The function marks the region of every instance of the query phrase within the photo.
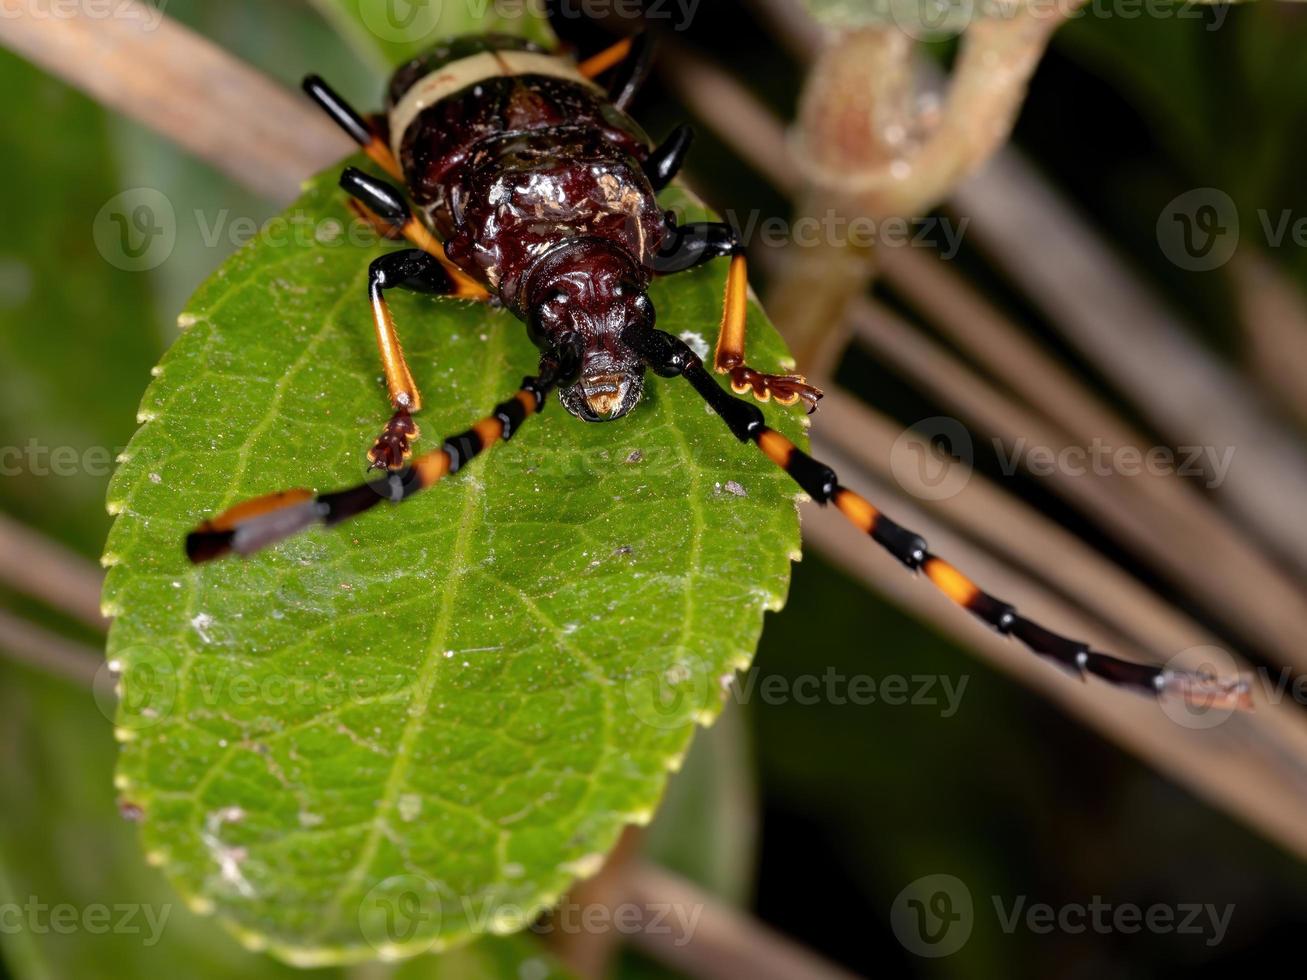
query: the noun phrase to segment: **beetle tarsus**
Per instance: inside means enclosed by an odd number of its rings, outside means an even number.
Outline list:
[[[813,413],[824,393],[818,388],[808,383],[803,375],[775,375],[761,373],[745,365],[739,365],[729,371],[730,382],[735,394],[751,393],[758,400],[764,402],[773,399],[780,404],[788,406],[802,401],[809,415]]]
[[[369,469],[382,469],[395,472],[403,467],[412,454],[412,443],[418,438],[419,430],[410,413],[405,408],[396,411],[383,430],[368,453]]]

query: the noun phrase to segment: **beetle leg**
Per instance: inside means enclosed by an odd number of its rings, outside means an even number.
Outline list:
[[[350,166],[341,173],[340,186],[365,208],[382,222],[387,223],[411,243],[437,260],[454,286],[448,294],[459,299],[487,300],[490,294],[485,288],[470,277],[447,257],[443,246],[427,226],[413,214],[399,188]]]
[[[437,258],[457,285],[459,298],[488,299],[489,293],[449,260],[442,245],[425,225],[413,215],[401,192],[392,185],[371,177],[356,168],[348,168],[341,176],[341,184],[369,213],[360,216],[388,239],[398,235]],[[370,158],[396,179],[403,181],[402,170],[377,126],[371,125],[345,100],[317,75],[310,75],[303,80],[303,89],[364,151]],[[394,227],[394,233],[383,229],[387,223]]]
[[[1034,653],[1081,675],[1094,675],[1113,684],[1158,696],[1173,695],[1196,705],[1251,708],[1248,682],[1242,678],[1220,678],[1124,660],[1091,649],[1086,643],[1061,636],[1020,615],[1013,606],[986,593],[950,563],[930,553],[922,536],[895,523],[860,495],[840,485],[834,470],[797,448],[787,437],[766,425],[761,410],[751,401],[733,396],[718,384],[697,356],[682,340],[662,331],[633,331],[625,337],[654,371],[665,377],[683,376],[741,442],[753,442],[770,460],[785,471],[818,505],[834,504],[846,519],[912,571],[920,571],[950,599],[1001,635],[1014,637]]]
[[[368,453],[371,468],[399,469],[411,454],[411,443],[420,432],[411,415],[421,409],[421,396],[407,364],[385,293],[392,288],[402,288],[418,292],[447,295],[451,293],[453,284],[443,268],[434,257],[417,248],[385,254],[373,261],[369,269],[368,286],[378,346],[387,387],[394,413]]]
[[[731,258],[723,306],[723,313],[714,358],[715,371],[729,375],[732,388],[738,395],[750,391],[756,399],[764,402],[774,397],[781,404],[790,405],[801,399],[811,414],[822,395],[821,390],[807,383],[803,375],[775,375],[758,372],[745,363],[744,349],[747,318],[747,300],[748,288],[746,259],[742,252],[736,252]]]
[[[233,553],[247,555],[315,525],[334,525],[364,512],[383,501],[398,503],[463,468],[470,460],[499,441],[511,438],[527,417],[540,411],[554,388],[574,382],[579,370],[580,350],[569,346],[547,352],[541,359],[538,375],[525,377],[519,390],[470,429],[445,439],[440,449],[424,454],[401,469],[347,489],[316,495],[308,490],[289,490],[246,501],[202,523],[186,537],[185,551],[195,564]]]
[[[714,357],[714,370],[730,376],[732,389],[738,394],[749,392],[759,401],[774,399],[787,406],[802,400],[811,414],[823,393],[800,375],[776,375],[757,371],[746,363],[744,350],[747,320],[748,290],[747,263],[735,231],[730,225],[720,222],[696,222],[672,227],[663,245],[651,263],[653,270],[660,274],[676,273],[721,256],[731,256],[723,304],[723,310]]]
[[[395,178],[403,180],[402,171],[391,150],[377,130],[368,124],[352,106],[317,75],[309,75],[303,81],[302,86],[307,95],[328,114],[337,125],[359,145],[370,158]]]

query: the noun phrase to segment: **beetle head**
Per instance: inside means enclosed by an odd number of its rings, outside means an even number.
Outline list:
[[[640,401],[644,386],[644,366],[640,357],[621,337],[632,325],[653,329],[654,309],[645,291],[648,279],[621,246],[595,239],[575,244],[549,264],[543,275],[534,278],[528,324],[533,339],[541,346],[569,335],[579,339],[582,353],[580,376],[574,384],[559,390],[560,400],[569,413],[585,421],[608,421],[624,416]]]

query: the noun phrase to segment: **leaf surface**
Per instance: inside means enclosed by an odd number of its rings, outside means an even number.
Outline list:
[[[577,877],[593,872],[625,823],[647,821],[695,728],[719,712],[730,673],[748,665],[767,609],[780,608],[799,541],[794,486],[751,446],[738,444],[685,383],[650,378],[643,404],[616,424],[582,424],[554,400],[512,440],[403,506],[379,508],[334,531],[313,531],[252,559],[189,567],[180,549],[184,533],[201,519],[246,497],[294,485],[324,490],[359,482],[366,448],[389,412],[379,374],[365,287],[367,264],[390,244],[358,244],[331,171],[310,182],[303,198],[203,286],[181,318],[186,327],[143,399],[140,428],[108,493],[117,519],[105,551],[111,658],[122,672],[120,793],[143,812],[144,847],[196,910],[216,912],[247,943],[302,965],[404,955],[525,926]],[[392,305],[424,398],[422,450],[484,415],[534,368],[537,356],[518,320],[481,306],[400,293]],[[659,325],[706,349],[718,322],[725,262],[654,283]],[[787,363],[781,342],[755,305],[750,312],[750,358],[762,366]],[[798,441],[803,427],[799,413],[768,406],[769,421]],[[664,200],[692,219],[706,214],[678,190]]]

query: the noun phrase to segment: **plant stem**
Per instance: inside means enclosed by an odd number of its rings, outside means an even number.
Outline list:
[[[100,612],[101,571],[95,565],[49,538],[25,527],[4,514],[0,514],[0,582],[66,613],[91,628],[102,631],[107,628],[107,621]]]

